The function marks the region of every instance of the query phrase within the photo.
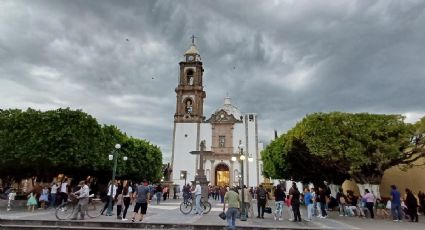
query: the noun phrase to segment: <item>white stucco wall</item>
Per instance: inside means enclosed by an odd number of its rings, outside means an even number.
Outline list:
[[[210,123],[201,123],[200,130],[200,141],[205,140],[206,144],[206,151],[211,151],[212,139],[212,127]]]
[[[185,181],[180,179],[180,174],[181,170],[187,170],[187,182],[193,181],[195,176],[196,168],[196,156],[189,153],[196,150],[197,130],[197,123],[177,123],[176,126],[174,141],[174,145],[173,170],[173,180],[176,184],[183,185]]]

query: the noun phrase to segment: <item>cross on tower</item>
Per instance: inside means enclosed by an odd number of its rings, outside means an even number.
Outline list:
[[[194,36],[194,35],[191,36],[192,42],[192,44],[195,45],[195,38],[197,38],[199,38]]]

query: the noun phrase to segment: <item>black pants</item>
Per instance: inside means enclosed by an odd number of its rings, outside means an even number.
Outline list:
[[[123,205],[117,205],[117,218],[121,218],[122,206]]]
[[[326,207],[325,209],[326,202],[320,202],[320,205],[322,216],[325,216],[323,217],[327,216]]]
[[[258,212],[258,217],[264,217],[264,211],[266,203],[266,201],[263,201],[259,200],[257,204]]]
[[[372,202],[366,202],[366,206],[368,209],[370,213],[371,218],[373,219],[374,217],[374,210],[373,212],[374,203]]]
[[[293,203],[292,204],[292,208],[294,215],[294,221],[301,221],[300,207],[300,203],[299,202],[295,202]]]
[[[413,221],[418,221],[418,219],[417,208],[415,207],[412,207],[408,208],[408,213],[410,217],[410,220]]]
[[[66,203],[68,200],[68,194],[63,192],[61,192],[60,195],[59,202],[58,200],[58,205],[63,204],[61,203]]]
[[[127,212],[128,209],[130,204],[130,199],[131,201],[130,197],[124,197],[123,199],[124,205],[124,209],[122,218],[125,219]]]

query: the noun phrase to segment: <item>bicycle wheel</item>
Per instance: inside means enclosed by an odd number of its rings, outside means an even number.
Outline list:
[[[88,204],[86,212],[87,212],[87,216],[89,216],[91,218],[95,218],[100,216],[101,214],[101,208],[99,208],[104,206],[98,204],[101,204],[93,201]]]
[[[206,214],[210,212],[211,210],[211,203],[210,203],[207,201],[206,201],[202,203],[203,213]]]
[[[63,220],[71,218],[72,215],[74,211],[75,205],[70,203],[64,203],[62,204],[56,208],[55,213],[56,218],[59,220]]]
[[[182,213],[186,215],[190,213],[191,212],[193,207],[192,208],[192,203],[188,201],[186,202],[182,202],[180,205],[180,210]]]

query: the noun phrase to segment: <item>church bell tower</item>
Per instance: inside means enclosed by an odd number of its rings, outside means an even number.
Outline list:
[[[194,43],[194,36],[192,36],[192,43],[189,49],[184,53],[184,61],[179,63],[180,67],[179,83],[175,90],[177,99],[176,106],[176,112],[174,116],[174,123],[199,123],[204,120],[203,111],[203,105],[206,94],[203,88],[203,71],[204,71],[199,53]]]

